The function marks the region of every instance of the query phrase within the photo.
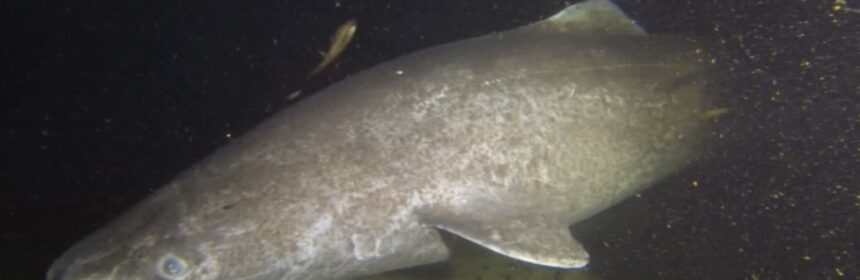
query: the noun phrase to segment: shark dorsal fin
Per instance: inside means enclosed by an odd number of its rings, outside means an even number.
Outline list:
[[[648,35],[639,26],[614,4],[607,0],[588,0],[570,6],[558,13],[542,21],[522,27],[521,30],[528,32],[549,32],[584,35],[636,35],[641,36]]]
[[[424,224],[445,230],[505,256],[531,263],[560,268],[582,268],[588,263],[589,257],[587,253],[580,243],[573,239],[567,225],[563,222],[550,216],[520,211],[513,211],[487,205],[487,207],[475,207],[483,210],[478,213],[473,212],[465,213],[442,208],[436,209],[425,209],[420,215]]]

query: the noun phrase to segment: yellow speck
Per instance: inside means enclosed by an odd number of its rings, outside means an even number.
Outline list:
[[[801,68],[806,69],[812,68],[811,67],[811,63],[809,61],[805,60],[802,60],[800,64]]]
[[[723,115],[727,113],[729,109],[725,108],[720,108],[716,109],[708,110],[701,115],[701,119],[702,118],[706,120],[714,119]]]
[[[692,181],[691,184],[692,188],[697,188],[699,185],[698,181],[696,180]]]
[[[811,257],[807,255],[803,255],[805,256],[802,256],[802,260],[806,261],[810,261],[811,259]]]
[[[832,9],[835,12],[839,12],[843,10],[847,4],[848,3],[844,0],[835,0],[833,4]]]
[[[698,115],[693,117],[689,122],[694,123],[701,123],[713,120],[714,119],[718,118],[723,115],[724,115],[728,112],[728,108],[718,108],[716,109],[712,109],[699,114]]]
[[[837,268],[834,268],[835,272],[838,275],[836,276],[843,277],[844,275],[844,274],[839,267],[835,267]]]
[[[287,100],[292,100],[298,98],[302,94],[301,90],[298,90],[292,93],[287,96]]]

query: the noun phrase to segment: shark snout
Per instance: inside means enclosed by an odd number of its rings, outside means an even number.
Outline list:
[[[47,275],[47,280],[105,280],[114,279],[115,274],[119,268],[118,265],[117,250],[91,252],[83,255],[80,248],[73,248],[53,263],[48,270]]]

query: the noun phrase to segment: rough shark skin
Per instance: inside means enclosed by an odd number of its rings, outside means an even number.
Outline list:
[[[571,235],[567,227],[613,205],[685,166],[702,147],[702,125],[685,121],[702,112],[703,68],[694,45],[682,38],[646,36],[610,2],[593,0],[572,6],[552,18],[518,29],[431,48],[387,62],[339,83],[284,110],[177,177],[172,182],[111,223],[74,246],[54,263],[47,275],[48,280],[113,279],[278,279],[291,280],[341,279],[445,260],[449,254],[437,231],[444,229],[506,256],[543,265],[576,269],[587,265],[588,253]]]

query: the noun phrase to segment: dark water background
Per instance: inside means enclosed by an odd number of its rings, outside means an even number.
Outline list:
[[[291,102],[286,97],[297,89],[309,94],[335,81],[389,59],[433,45],[516,27],[549,16],[567,5],[563,0],[529,1],[137,1],[7,1],[0,5],[0,60],[2,64],[2,152],[0,166],[0,279],[42,279],[49,263],[73,243],[105,223],[193,163]],[[627,13],[651,33],[679,33],[709,38],[726,73],[720,78],[726,89],[716,102],[730,109],[730,114],[720,120],[714,136],[721,140],[709,159],[573,229],[573,233],[593,255],[590,269],[605,279],[860,279],[860,30],[860,13],[843,8],[860,9],[860,2],[781,0],[745,1],[657,1],[616,1]],[[335,66],[309,82],[304,76],[320,59],[316,51],[327,49],[331,31],[351,17],[358,20],[357,38]]]

